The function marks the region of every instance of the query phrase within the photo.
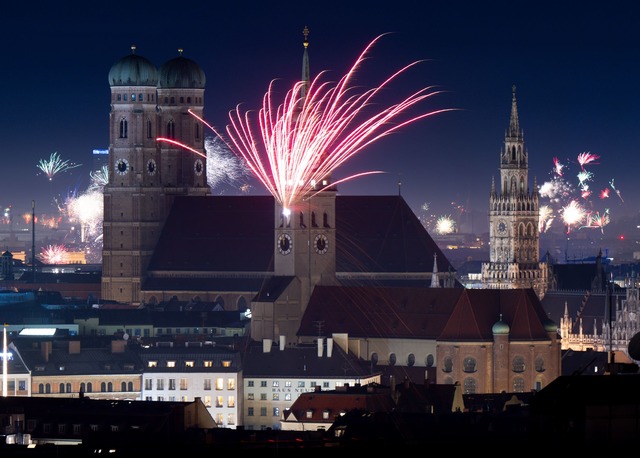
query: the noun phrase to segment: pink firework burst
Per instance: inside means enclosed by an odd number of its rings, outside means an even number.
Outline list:
[[[577,158],[578,162],[583,170],[585,165],[592,163],[600,158],[600,156],[592,153],[584,152],[585,153],[580,153]]]
[[[278,104],[275,100],[274,80],[270,83],[260,110],[243,112],[238,106],[229,113],[230,124],[226,128],[228,139],[224,140],[232,151],[244,160],[253,174],[285,209],[289,209],[305,195],[317,192],[316,186],[332,174],[339,166],[372,143],[414,122],[452,109],[433,110],[414,115],[408,115],[409,109],[439,93],[432,87],[426,87],[393,104],[371,114],[376,105],[377,96],[402,74],[420,62],[413,62],[391,74],[380,85],[360,93],[352,83],[354,76],[364,63],[372,47],[384,35],[380,35],[367,46],[349,70],[337,83],[332,84],[321,80],[326,72],[321,72],[313,81],[299,81],[287,92],[283,102]],[[334,182],[334,185],[357,177],[382,172],[377,170],[355,174]],[[198,118],[221,138],[225,138],[202,119]]]

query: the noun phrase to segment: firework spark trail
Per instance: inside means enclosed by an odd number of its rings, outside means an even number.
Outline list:
[[[623,203],[624,201],[619,190],[615,187],[614,183],[614,179],[611,179],[609,183],[611,187],[618,196]]]
[[[380,35],[367,46],[347,73],[334,85],[321,81],[326,72],[322,72],[310,83],[303,81],[298,82],[287,92],[283,102],[276,107],[274,99],[274,79],[270,82],[260,110],[242,112],[239,105],[229,113],[230,124],[226,126],[228,140],[213,127],[194,114],[199,119],[223,140],[235,154],[242,158],[255,176],[284,208],[289,208],[308,192],[315,190],[315,184],[326,178],[346,161],[372,143],[414,122],[452,109],[435,110],[401,119],[401,115],[406,114],[409,109],[441,92],[430,86],[415,92],[403,100],[367,117],[365,111],[372,108],[372,104],[377,95],[397,78],[420,61],[414,62],[393,73],[378,86],[359,94],[351,84],[354,76],[361,67],[373,46],[384,35]],[[333,184],[361,176],[384,172],[370,171],[349,176]],[[257,115],[257,128],[253,123]]]
[[[51,181],[55,175],[69,170],[80,166],[82,164],[77,164],[71,163],[67,160],[63,161],[57,152],[53,152],[48,160],[42,159],[39,161],[37,166],[48,178]]]

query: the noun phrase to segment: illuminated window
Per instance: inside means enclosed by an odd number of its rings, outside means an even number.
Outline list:
[[[233,396],[229,396],[227,402],[227,406],[230,408],[234,408],[235,406],[235,397]]]
[[[227,389],[230,390],[235,390],[235,379],[231,378],[230,377],[227,381]]]
[[[157,367],[157,361],[149,361],[148,363],[148,367],[151,368]]]
[[[231,367],[231,361],[229,360],[223,360],[222,363],[222,367],[228,368]]]
[[[185,378],[181,378],[180,381],[180,390],[187,390],[188,388],[188,380]]]
[[[204,367],[210,368],[213,367],[213,361],[204,361]]]
[[[222,378],[217,378],[216,381],[216,390],[223,390],[224,388],[224,379]]]
[[[191,368],[195,367],[195,362],[193,361],[185,361],[185,366]]]
[[[167,367],[172,368],[174,368],[176,366],[176,362],[174,361],[167,361]]]

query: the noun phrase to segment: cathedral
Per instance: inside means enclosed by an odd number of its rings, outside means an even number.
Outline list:
[[[182,310],[203,310],[203,304],[213,304],[216,310],[237,311],[250,317],[250,338],[267,346],[277,341],[281,347],[329,340],[375,366],[393,372],[395,368],[423,383],[428,372],[438,384],[461,382],[466,392],[527,391],[544,387],[560,373],[560,353],[555,324],[549,321],[533,289],[543,285],[542,263],[538,263],[537,195],[527,192],[527,158],[519,131],[514,94],[511,126],[502,163],[503,193],[492,192],[492,261],[487,269],[494,290],[465,289],[457,279],[454,268],[401,195],[342,195],[329,175],[287,210],[273,195],[213,195],[206,181],[205,140],[200,123],[190,112],[204,118],[205,75],[198,65],[180,54],[157,69],[134,50],[113,65],[108,76],[111,89],[109,182],[104,191],[102,299],[149,309],[179,303]],[[308,42],[305,28],[302,82],[309,82]],[[189,145],[188,152],[165,139]]]
[[[510,119],[504,142],[504,146],[500,153],[500,180],[498,190],[492,178],[489,208],[490,261],[482,265],[481,279],[484,288],[497,289],[532,288],[542,301],[548,286],[548,272],[547,263],[539,260],[539,193],[534,179],[533,190],[528,189],[528,164],[529,156],[524,144],[524,135],[519,124],[515,85],[512,90],[512,98]]]

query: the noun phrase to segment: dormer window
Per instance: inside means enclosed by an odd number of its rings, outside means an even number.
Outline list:
[[[174,361],[167,361],[167,367],[171,368],[175,368],[176,366],[176,362]]]

